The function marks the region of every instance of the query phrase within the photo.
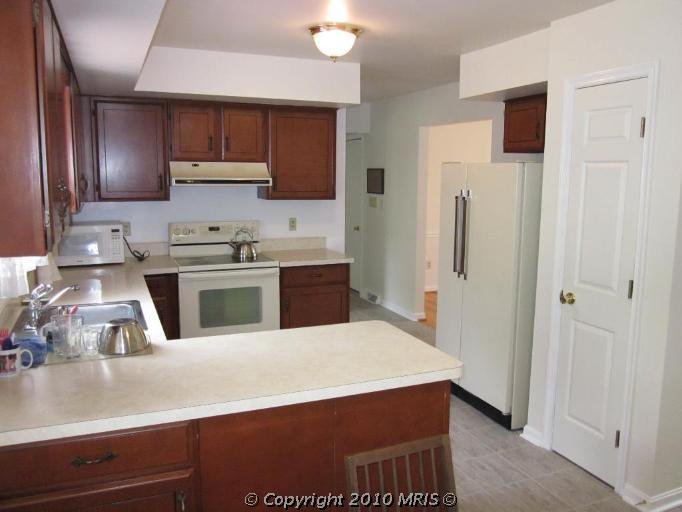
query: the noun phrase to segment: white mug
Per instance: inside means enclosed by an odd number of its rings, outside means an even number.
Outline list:
[[[0,350],[0,378],[7,378],[16,376],[22,370],[30,368],[33,363],[33,354],[27,349],[16,348],[9,350]],[[22,364],[22,355],[25,353],[29,355],[29,362],[26,366]]]

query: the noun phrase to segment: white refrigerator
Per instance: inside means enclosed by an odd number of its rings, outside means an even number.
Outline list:
[[[497,417],[498,421],[514,429],[524,427],[527,417],[536,279],[542,172],[541,164],[527,163],[476,164],[444,163],[442,168],[437,323],[436,346],[464,362],[463,375],[455,383],[465,391],[464,396]]]

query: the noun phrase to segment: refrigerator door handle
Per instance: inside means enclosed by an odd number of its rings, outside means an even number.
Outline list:
[[[460,251],[459,255],[460,259],[458,267],[459,267],[459,271],[465,280],[467,279],[466,266],[466,256],[467,234],[467,224],[468,220],[467,215],[467,207],[470,196],[470,191],[464,192],[463,190],[461,198],[462,205],[461,210],[460,245]]]
[[[460,258],[459,259],[460,245],[460,236],[459,238],[460,230],[459,220],[460,218],[460,206],[461,196],[456,194],[455,199],[455,207],[454,230],[453,255],[453,272],[457,274],[458,279],[461,274],[459,266]]]

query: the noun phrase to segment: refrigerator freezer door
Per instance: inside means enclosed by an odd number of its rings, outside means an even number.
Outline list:
[[[462,295],[464,283],[464,279],[458,276],[456,269],[456,253],[459,254],[456,244],[457,240],[455,229],[457,227],[456,216],[458,214],[457,207],[461,193],[466,187],[466,168],[464,164],[450,163],[444,163],[442,168],[441,183],[439,260],[437,320],[436,339],[436,346],[441,350],[457,358],[460,358],[460,335],[461,329]]]
[[[468,164],[467,169],[467,186],[469,190],[467,205],[467,222],[465,260],[466,279],[463,291],[461,315],[461,349],[459,357],[465,364],[459,385],[504,413],[511,413],[513,361],[513,351],[519,247],[520,201],[522,190],[522,164]]]

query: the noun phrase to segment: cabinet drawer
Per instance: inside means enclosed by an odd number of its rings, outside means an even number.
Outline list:
[[[335,265],[325,265],[281,268],[280,278],[282,287],[314,286],[322,284],[343,283],[348,281],[348,264],[337,264]]]
[[[191,465],[194,457],[195,423],[176,423],[166,425],[99,435],[13,447],[0,450],[0,468],[11,468],[11,478],[0,478],[0,497],[5,497],[30,493],[43,489],[52,489],[95,480],[99,481],[149,473],[161,469],[172,469]]]

